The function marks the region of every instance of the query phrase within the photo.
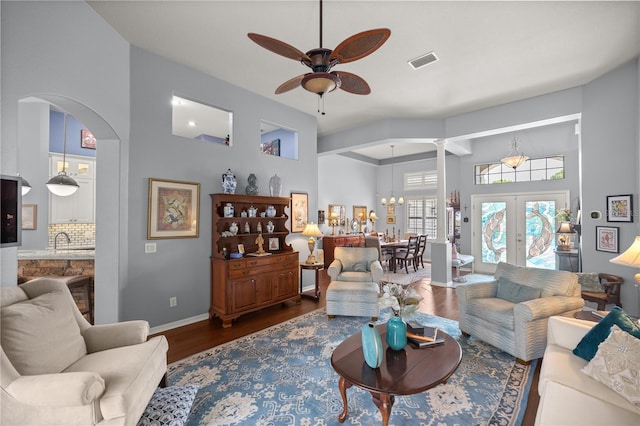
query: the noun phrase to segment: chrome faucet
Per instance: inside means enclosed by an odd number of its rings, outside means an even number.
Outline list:
[[[69,244],[71,243],[71,240],[69,236],[66,232],[59,232],[55,235],[54,240],[54,250],[57,250],[57,244],[58,236],[63,235],[66,237],[68,245]]]

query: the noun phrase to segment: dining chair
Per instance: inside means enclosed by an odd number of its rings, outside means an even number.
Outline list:
[[[424,270],[424,266],[423,259],[424,252],[426,248],[427,235],[419,235],[418,240],[417,249],[416,247],[416,252],[413,263],[414,263],[414,268],[417,272],[418,264],[419,263]]]
[[[396,250],[395,260],[398,266],[405,268],[406,273],[408,273],[408,264],[411,263],[414,268],[414,272],[418,270],[415,263],[415,259],[418,247],[418,236],[409,236],[408,241],[407,248],[403,249]]]

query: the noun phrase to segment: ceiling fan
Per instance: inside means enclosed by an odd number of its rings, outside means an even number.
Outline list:
[[[383,45],[392,33],[388,28],[380,28],[362,32],[349,37],[332,50],[321,47],[312,49],[305,53],[286,43],[267,36],[254,33],[248,33],[248,37],[263,48],[280,55],[300,62],[310,68],[312,72],[297,76],[283,83],[275,90],[275,94],[281,94],[300,86],[313,93],[318,94],[321,99],[324,94],[339,88],[352,94],[366,95],[370,93],[371,89],[365,80],[355,74],[343,71],[330,71],[335,65],[352,62],[370,55]],[[322,0],[320,0],[320,46],[322,46],[322,17]]]

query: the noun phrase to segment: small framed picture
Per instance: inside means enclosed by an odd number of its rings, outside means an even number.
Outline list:
[[[395,204],[391,204],[387,205],[387,214],[390,215],[395,215]]]
[[[238,244],[237,247],[238,249],[238,253],[242,254],[246,253],[245,252],[244,244]]]
[[[37,204],[22,204],[22,230],[37,230]]]
[[[386,223],[389,224],[396,224],[396,216],[394,215],[388,215],[390,216],[386,216]]]
[[[615,196],[607,196],[607,222],[633,222],[633,208],[632,195],[619,195]]]
[[[619,227],[596,226],[596,250],[601,251],[615,253],[619,253]]]
[[[278,251],[280,247],[279,246],[279,238],[269,238],[269,246],[268,246],[270,251]]]
[[[292,226],[291,228],[291,232],[301,232],[304,230],[308,220],[308,193],[291,192],[291,212],[292,216],[291,221]]]
[[[91,132],[87,129],[82,129],[81,132],[81,147],[83,148],[92,149],[96,150],[96,139]]]

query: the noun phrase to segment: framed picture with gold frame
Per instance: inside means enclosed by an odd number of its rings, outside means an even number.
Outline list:
[[[199,210],[200,184],[197,183],[149,178],[148,211],[148,239],[195,238],[199,236]]]
[[[336,226],[344,226],[346,221],[346,208],[344,205],[340,205],[328,204],[328,211],[329,216],[329,220],[334,212],[338,219],[337,220]]]
[[[387,205],[387,214],[390,215],[395,215],[395,204],[391,204]]]
[[[22,230],[37,230],[37,204],[22,204]]]
[[[368,219],[367,212],[367,207],[365,206],[358,206],[354,205],[353,208],[353,219],[362,222],[366,223]]]
[[[305,228],[308,221],[308,194],[299,192],[291,192],[291,232],[302,232]]]
[[[387,216],[386,217],[386,223],[389,224],[396,224],[396,216],[394,215],[389,215]]]

